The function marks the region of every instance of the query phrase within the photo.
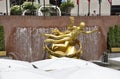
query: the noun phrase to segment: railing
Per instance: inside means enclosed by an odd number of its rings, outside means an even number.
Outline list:
[[[38,10],[38,14],[36,15],[41,16],[43,16],[44,15],[42,11],[41,12],[42,8],[53,8],[58,10],[58,13],[60,17],[61,15],[61,11],[59,7],[57,6],[41,6]],[[57,11],[56,10],[56,12],[57,12]]]

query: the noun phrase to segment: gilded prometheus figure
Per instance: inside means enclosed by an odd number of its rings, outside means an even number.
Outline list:
[[[84,22],[80,22],[80,25],[76,26],[74,26],[74,17],[70,17],[71,21],[71,23],[68,27],[67,30],[66,30],[62,32],[58,29],[56,28],[53,30],[51,34],[44,34],[44,36],[48,37],[46,38],[48,39],[44,40],[45,44],[45,47],[44,48],[48,51],[49,55],[50,58],[59,57],[67,57],[76,58],[80,58],[80,57],[82,53],[82,45],[81,43],[77,38],[80,34],[81,33],[89,34],[94,32],[98,30],[88,31],[84,31],[85,24]]]

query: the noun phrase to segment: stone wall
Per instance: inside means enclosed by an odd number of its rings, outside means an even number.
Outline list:
[[[42,38],[39,34],[43,33],[50,32],[49,28],[53,28],[57,27],[61,28],[65,27],[64,28],[70,24],[70,20],[68,16],[64,16],[60,17],[59,16],[47,17],[27,16],[0,16],[0,25],[1,23],[4,27],[5,33],[5,41],[7,54],[9,54],[13,55],[15,59],[30,61],[33,61],[45,59],[47,55],[45,57],[45,53],[39,51],[43,51],[44,50],[38,50],[39,52],[38,53],[40,54],[36,54],[36,52],[32,52],[31,56],[29,52],[28,54],[27,51],[23,51],[27,53],[27,54],[22,53],[24,52],[20,52],[26,48],[22,49],[24,48],[19,49],[20,46],[21,48],[23,44],[20,44],[21,40],[20,41],[19,39],[14,37],[15,36],[17,32],[19,32],[21,28],[25,30],[25,29],[29,29],[31,30],[26,32],[29,33],[31,33],[30,37],[27,37],[28,39],[31,38],[33,39],[27,41],[32,41],[34,40],[32,35],[34,34],[38,34],[39,35],[36,37]],[[109,26],[117,24],[118,25],[120,25],[120,17],[118,16],[83,16],[78,16],[80,17],[75,17],[75,25],[79,25],[80,22],[83,21],[86,23],[86,26],[97,26],[101,34],[100,35],[101,42],[99,42],[98,47],[100,48],[98,48],[100,52],[86,53],[84,53],[82,58],[88,60],[100,59],[100,58],[105,50],[106,52],[107,42],[107,34],[109,27]],[[44,31],[39,32],[37,31],[41,29],[40,28],[44,29]],[[31,49],[28,48],[28,51],[31,52]],[[17,41],[18,40],[19,40],[19,44],[18,46]],[[23,57],[25,54],[26,58],[23,58]],[[32,45],[34,42],[30,44]],[[93,48],[91,49],[95,49],[97,48]],[[19,34],[17,35],[21,36]],[[16,44],[17,46],[17,47],[15,46]],[[27,47],[27,45],[24,46]],[[22,40],[24,39],[23,37]],[[41,49],[43,48],[42,46]],[[37,28],[38,30],[36,30]],[[47,28],[47,32],[46,30]],[[23,31],[22,29],[21,31]],[[25,35],[24,37],[26,37]],[[22,37],[18,37],[20,38]],[[42,40],[44,39],[40,39]],[[42,43],[41,45],[43,45]],[[28,46],[30,46],[29,44]],[[32,46],[31,47],[32,49]],[[35,49],[35,46],[34,47]],[[20,50],[17,50],[18,49]],[[94,57],[95,56],[97,57]]]

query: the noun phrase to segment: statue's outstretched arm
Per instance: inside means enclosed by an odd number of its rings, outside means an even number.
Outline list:
[[[53,34],[44,34],[44,36],[48,37],[57,38],[57,36]]]
[[[91,31],[82,31],[82,33],[86,34],[90,34],[95,32],[99,30],[93,30]]]
[[[62,32],[57,28],[55,28],[52,32],[53,34],[57,34],[61,35],[65,33],[63,32]]]
[[[44,36],[50,37],[58,39],[61,39],[65,37],[69,37],[71,35],[68,34],[60,35],[48,34],[44,34]]]
[[[47,42],[46,43],[48,42],[55,43],[62,43],[66,41],[68,41],[72,39],[71,37],[64,37],[66,38],[58,39],[47,39],[43,42]]]

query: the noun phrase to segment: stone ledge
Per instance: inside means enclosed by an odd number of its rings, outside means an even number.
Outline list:
[[[0,51],[0,56],[6,56],[6,51]]]

